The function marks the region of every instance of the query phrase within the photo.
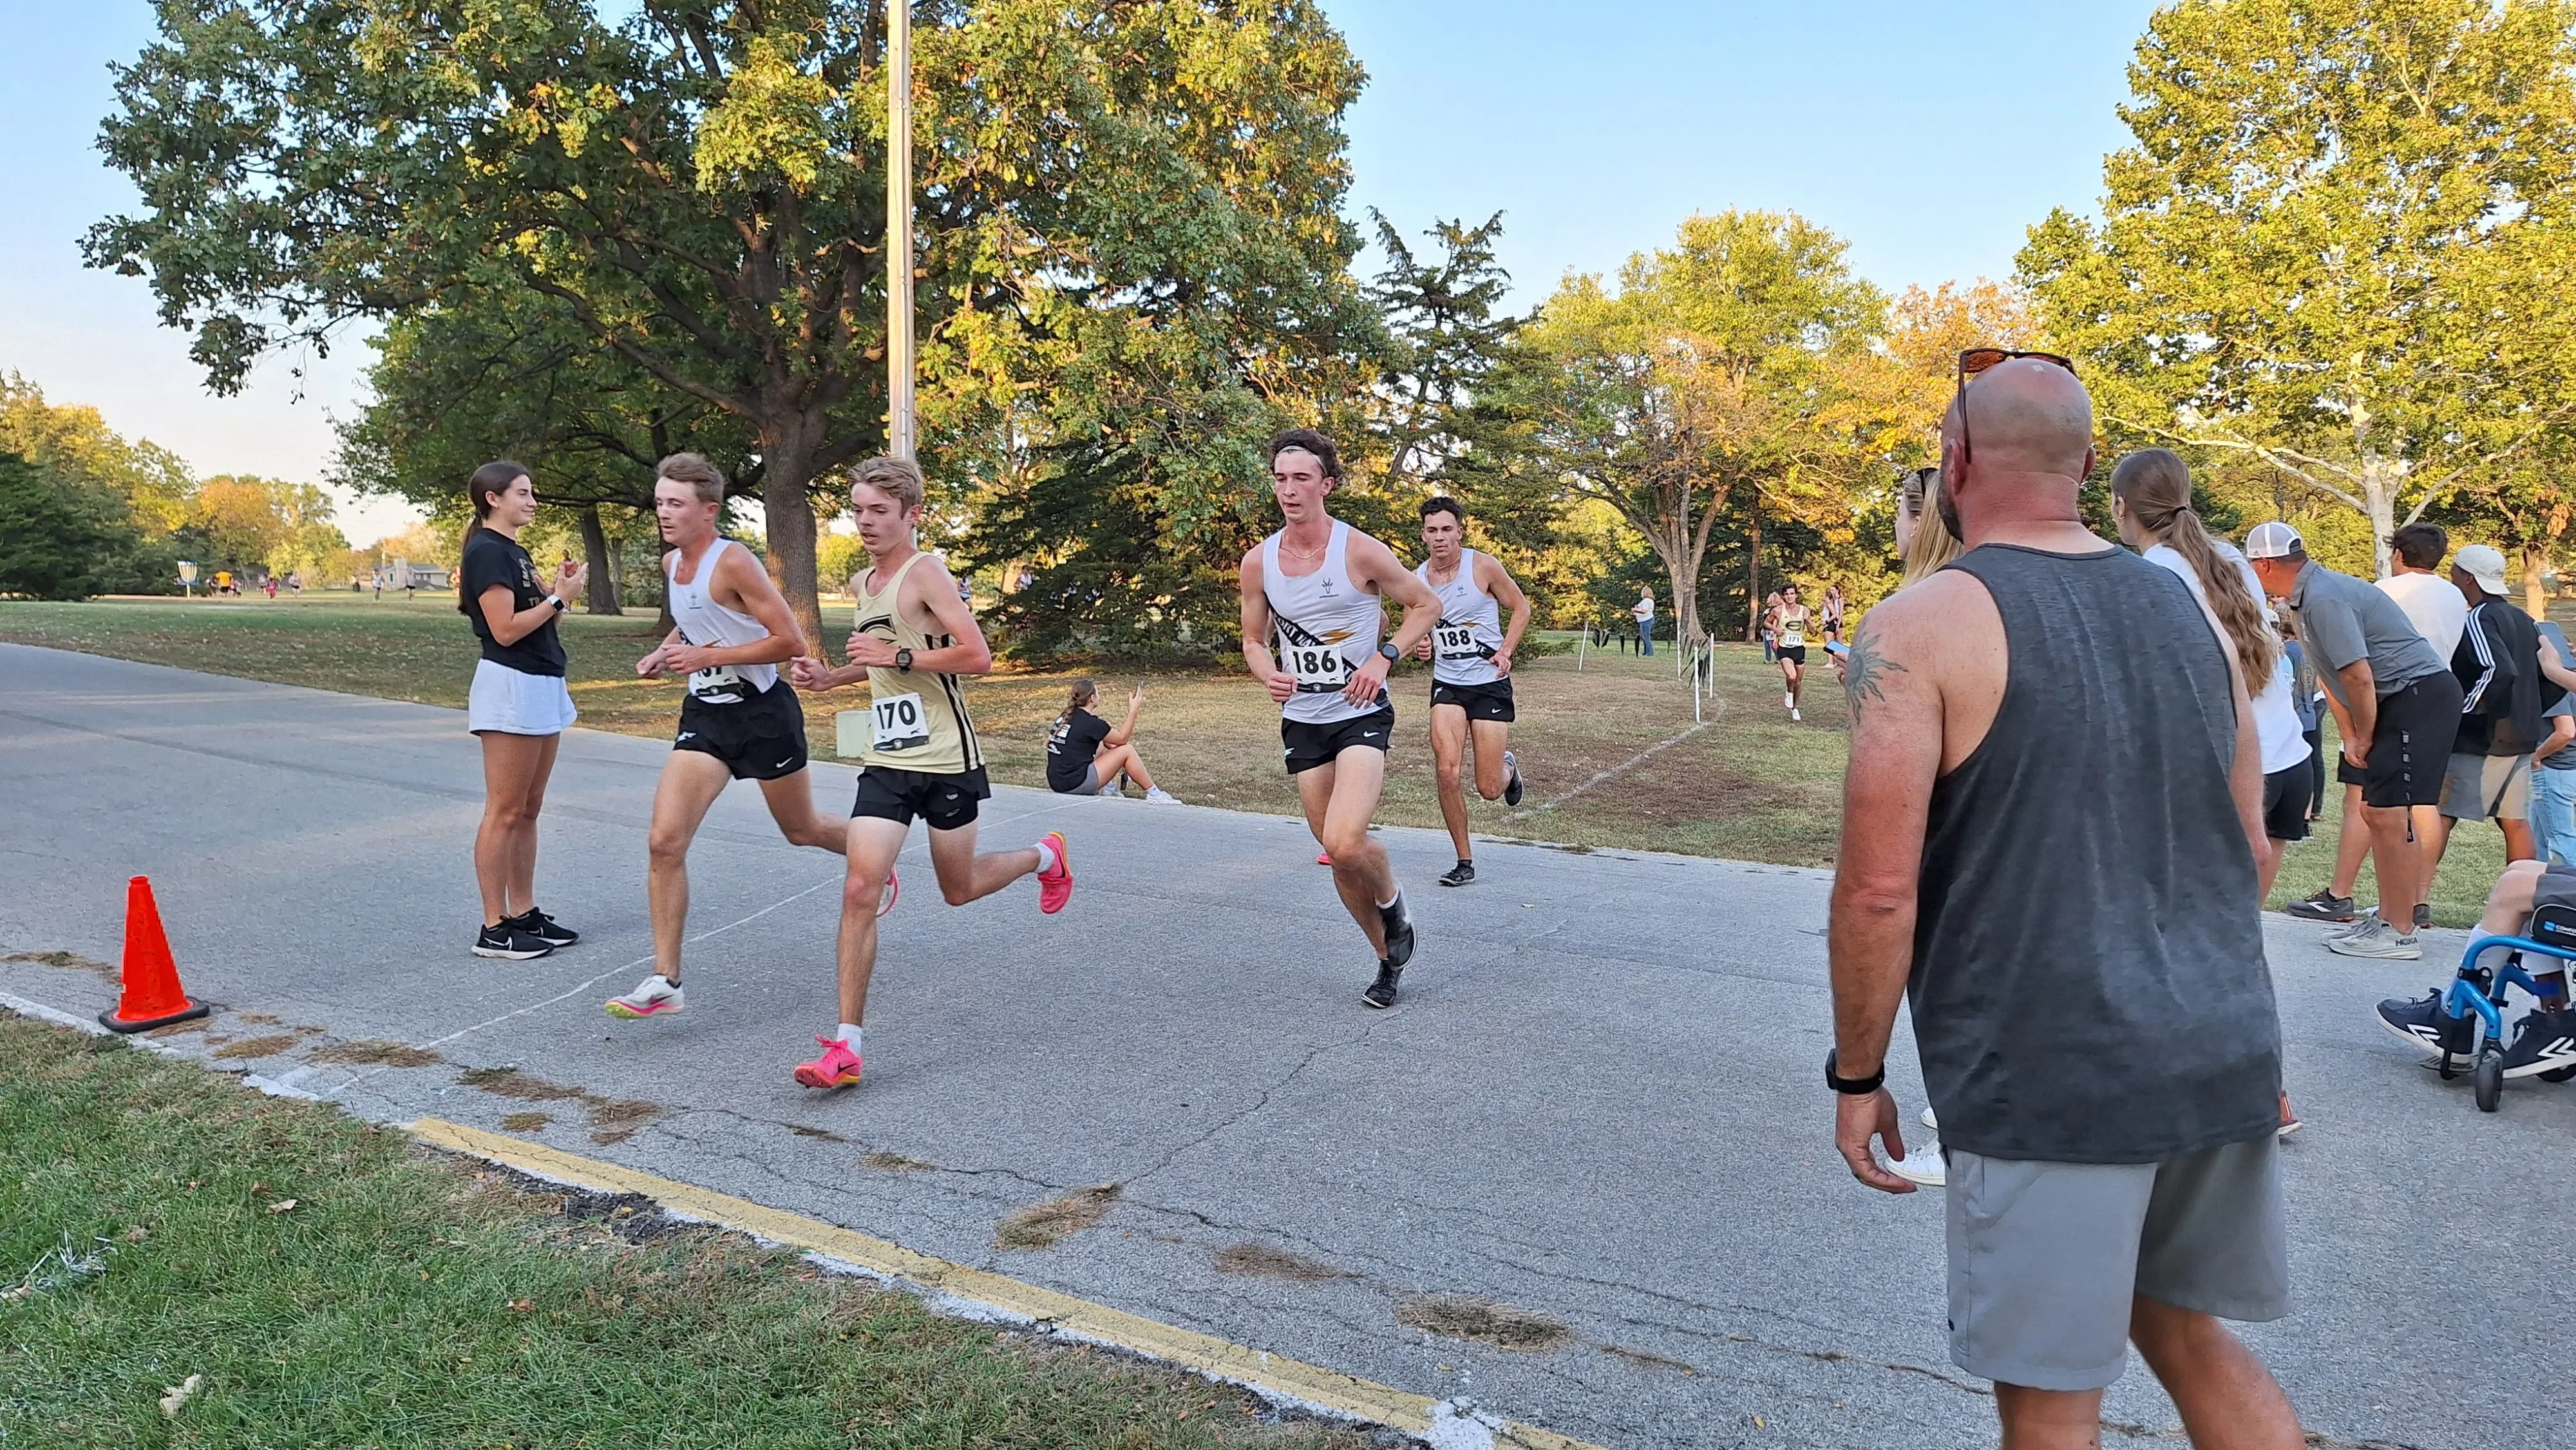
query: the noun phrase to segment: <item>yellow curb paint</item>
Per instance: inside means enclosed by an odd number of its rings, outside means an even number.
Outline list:
[[[554,1180],[646,1196],[678,1214],[809,1251],[964,1300],[1043,1323],[1052,1329],[1171,1363],[1223,1381],[1417,1435],[1433,1428],[1436,1401],[1346,1374],[1165,1324],[1045,1288],[906,1249],[899,1245],[821,1221],[581,1155],[447,1121],[423,1117],[409,1127],[416,1140]],[[1596,1446],[1533,1426],[1511,1423],[1492,1429],[1493,1444],[1506,1450],[1601,1450]]]

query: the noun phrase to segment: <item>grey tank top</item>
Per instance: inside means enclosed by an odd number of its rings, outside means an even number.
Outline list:
[[[1447,584],[1433,583],[1428,560],[1415,571],[1424,584],[1433,590],[1442,611],[1433,632],[1435,683],[1457,686],[1482,686],[1500,678],[1493,660],[1504,639],[1498,601],[1479,586],[1475,577],[1476,551],[1464,548],[1455,575]]]
[[[2264,1135],[2275,1130],[2281,1055],[2275,999],[2263,951],[2254,861],[2229,788],[2236,730],[2227,660],[2201,608],[2178,577],[2121,549],[2070,556],[1989,543],[1947,566],[1980,580],[1996,604],[2006,637],[2010,671],[1998,713],[1980,747],[1935,785],[1930,799],[1909,997],[1926,1083],[1944,1142],[1990,1158],[2139,1164]]]

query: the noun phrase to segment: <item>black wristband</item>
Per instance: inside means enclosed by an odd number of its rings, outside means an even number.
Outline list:
[[[1877,1092],[1883,1084],[1885,1077],[1884,1065],[1866,1078],[1854,1079],[1841,1077],[1838,1073],[1838,1048],[1829,1048],[1825,1063],[1825,1075],[1828,1086],[1838,1094],[1864,1096]]]

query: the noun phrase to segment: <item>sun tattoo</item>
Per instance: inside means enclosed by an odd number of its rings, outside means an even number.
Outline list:
[[[1886,672],[1906,672],[1906,667],[1884,656],[1880,649],[1875,633],[1864,625],[1855,635],[1847,661],[1845,683],[1848,713],[1855,724],[1859,721],[1865,700],[1885,700],[1881,680]]]

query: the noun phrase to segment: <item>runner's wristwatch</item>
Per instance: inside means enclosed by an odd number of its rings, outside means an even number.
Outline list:
[[[895,655],[895,665],[899,672],[909,672],[913,666],[914,652],[909,648],[899,648]]]
[[[1380,656],[1392,663],[1400,661],[1402,653],[1390,642],[1382,641],[1377,651]]]
[[[1885,1077],[1884,1065],[1866,1078],[1844,1078],[1838,1074],[1838,1048],[1829,1048],[1825,1064],[1825,1075],[1828,1086],[1836,1093],[1855,1096],[1866,1096],[1877,1092],[1883,1084]]]

